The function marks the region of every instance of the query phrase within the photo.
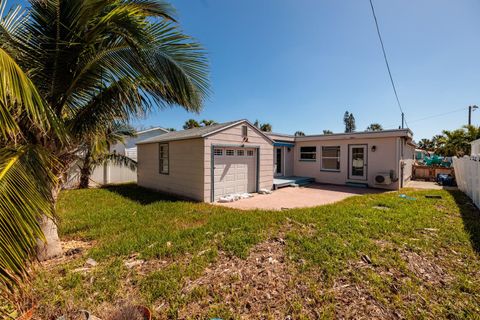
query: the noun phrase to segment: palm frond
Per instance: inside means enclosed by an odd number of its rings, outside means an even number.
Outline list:
[[[45,150],[34,146],[24,146],[19,148],[4,148],[0,150],[0,249],[0,285],[10,290],[20,281],[25,278],[28,266],[25,262],[30,260],[35,254],[35,250],[38,239],[44,239],[39,223],[41,216],[52,217],[53,213],[51,189],[56,180],[49,170],[56,162]]]

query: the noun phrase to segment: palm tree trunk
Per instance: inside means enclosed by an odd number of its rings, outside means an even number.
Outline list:
[[[80,171],[80,178],[79,187],[80,189],[84,188],[88,188],[89,184],[90,177],[92,172],[91,167],[91,161],[90,154],[88,151],[86,155],[81,168]]]
[[[58,230],[56,222],[54,218],[43,216],[40,222],[40,226],[43,233],[45,237],[45,242],[41,240],[37,240],[37,258],[41,261],[48,260],[58,256],[62,255],[62,249],[60,241],[58,234]],[[53,205],[55,208],[60,188],[60,186],[56,186],[54,190],[52,190],[52,197]]]

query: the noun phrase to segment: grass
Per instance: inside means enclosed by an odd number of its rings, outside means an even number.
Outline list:
[[[181,201],[131,185],[124,185],[98,189],[66,191],[61,194],[58,207],[62,240],[80,240],[93,243],[92,247],[80,257],[39,269],[29,294],[28,303],[36,303],[40,314],[46,319],[80,309],[94,310],[99,314],[108,307],[126,299],[150,306],[159,318],[176,318],[194,312],[204,317],[237,318],[243,300],[225,301],[225,292],[215,288],[215,284],[199,285],[188,291],[186,287],[223,259],[234,258],[246,259],[257,244],[280,235],[286,239],[285,258],[290,270],[288,290],[293,290],[276,309],[295,318],[325,318],[369,316],[369,305],[386,318],[480,318],[480,215],[462,192],[402,190],[416,200],[400,199],[397,192],[352,197],[334,205],[277,212],[261,211],[240,211],[218,206]],[[123,263],[133,256],[147,261],[150,267],[129,269]],[[89,272],[77,272],[88,257],[95,259],[99,264]],[[253,317],[275,318],[275,313],[269,309]],[[426,194],[440,195],[442,199],[427,199]],[[232,275],[231,282],[248,281]],[[229,287],[228,296],[236,297],[233,287]],[[191,309],[196,304],[202,308]]]

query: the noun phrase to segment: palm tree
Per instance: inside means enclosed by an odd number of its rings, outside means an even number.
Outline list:
[[[433,151],[434,149],[434,145],[433,141],[429,139],[423,138],[418,143],[418,147],[421,149],[429,151]]]
[[[200,122],[203,126],[208,126],[217,124],[217,122],[213,120],[207,120],[205,119]]]
[[[294,136],[305,136],[305,133],[302,131],[296,131],[294,134]]]
[[[183,126],[183,129],[189,129],[193,128],[200,127],[200,125],[197,121],[193,119],[188,119],[190,120],[187,120]]]
[[[344,119],[345,129],[345,133],[348,133],[355,132],[356,128],[355,119],[353,113],[349,113],[347,110],[344,115]]]
[[[271,124],[267,123],[264,123],[260,125],[260,130],[266,132],[271,132],[272,130],[272,128]]]
[[[31,1],[26,14],[14,9],[0,19],[0,169],[0,223],[2,227],[0,253],[0,282],[12,289],[26,274],[26,260],[32,257],[38,239],[49,240],[39,247],[40,258],[45,259],[61,253],[56,225],[53,219],[56,199],[66,174],[75,162],[79,151],[94,134],[102,134],[105,127],[117,120],[124,121],[144,114],[153,108],[179,105],[189,111],[200,111],[208,91],[208,66],[205,53],[199,44],[181,32],[173,16],[173,9],[167,4],[158,1],[136,0],[115,1],[107,0],[85,0],[81,1],[51,0]],[[5,0],[0,0],[0,7],[5,6]]]
[[[132,137],[136,136],[136,132],[131,126],[118,122],[114,122],[110,127],[106,129],[103,135],[95,134],[90,140],[86,142],[83,149],[82,147],[80,159],[81,160],[79,188],[88,188],[91,175],[96,166],[112,163],[119,166],[124,166],[128,167],[132,170],[136,169],[137,162],[128,157],[117,153],[110,153],[110,145],[117,143],[123,143],[127,137]]]
[[[323,134],[325,135],[329,134],[333,134],[334,133],[330,130],[326,129],[327,130],[323,130]]]
[[[371,124],[367,127],[366,131],[383,131],[383,128],[381,124],[377,123],[373,123]]]

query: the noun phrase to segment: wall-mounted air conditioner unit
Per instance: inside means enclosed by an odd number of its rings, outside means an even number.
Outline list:
[[[375,177],[375,184],[384,185],[388,185],[392,183],[391,174],[389,173],[378,173]]]

